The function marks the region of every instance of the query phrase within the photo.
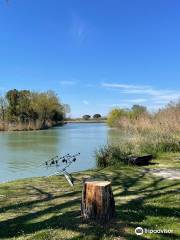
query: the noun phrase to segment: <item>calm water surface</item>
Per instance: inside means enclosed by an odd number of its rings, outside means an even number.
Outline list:
[[[95,123],[83,124],[77,124],[73,123],[71,124],[67,124],[61,127],[57,127],[49,130],[26,132],[0,132],[0,182],[8,181],[16,179],[37,176],[46,176],[54,173],[55,169],[50,169],[48,170],[40,165],[45,161],[56,155],[63,155],[69,153],[73,154],[78,152],[82,153],[81,154],[77,162],[72,165],[69,170],[71,171],[78,171],[92,168],[96,166],[95,157],[95,149],[105,144],[109,141],[118,141],[117,130],[109,129],[106,124]]]

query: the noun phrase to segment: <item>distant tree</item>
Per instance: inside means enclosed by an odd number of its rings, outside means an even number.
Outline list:
[[[94,114],[93,117],[95,119],[101,118],[101,115],[99,114]]]
[[[133,112],[134,111],[144,112],[148,110],[147,109],[145,106],[139,105],[133,105],[132,108]]]
[[[142,116],[142,114],[147,112],[147,108],[145,106],[137,105],[133,105],[132,109],[131,107],[131,113],[130,111],[131,115],[131,118],[136,118],[137,119],[141,114]]]
[[[84,120],[88,120],[92,117],[89,115],[83,115],[82,119],[83,118]]]

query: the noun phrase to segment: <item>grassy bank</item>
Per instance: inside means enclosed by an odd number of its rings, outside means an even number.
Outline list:
[[[180,168],[179,162],[178,158],[180,154],[169,154],[165,153],[155,160],[156,165],[139,168],[125,165],[118,168],[112,167],[83,172],[75,175],[77,179],[74,189],[70,188],[63,177],[38,178],[28,179],[12,182],[0,184],[0,239],[31,240],[54,240],[67,239],[71,240],[80,239],[112,239],[116,240],[121,239],[180,239],[180,226],[178,222],[180,212],[179,209],[179,187],[180,181],[176,180],[169,180],[156,177],[150,173],[152,168]],[[111,179],[116,205],[116,216],[114,220],[106,226],[102,226],[92,223],[87,223],[83,222],[80,216],[80,206],[82,185],[78,180],[82,180],[84,176],[101,179]],[[133,230],[138,226],[150,229],[170,229],[174,231],[171,235],[161,234],[148,234],[137,237]]]

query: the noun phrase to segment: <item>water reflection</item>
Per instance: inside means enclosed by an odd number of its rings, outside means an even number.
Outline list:
[[[27,177],[40,176],[51,174],[55,171],[50,170],[46,171],[43,167],[39,167],[41,163],[55,155],[59,154],[63,155],[67,153],[73,153],[80,152],[81,154],[79,160],[71,167],[70,171],[77,171],[91,168],[95,166],[95,161],[94,154],[96,148],[107,143],[107,133],[108,129],[105,124],[69,124],[64,126],[42,131],[22,132],[17,132],[7,133],[9,132],[0,133],[0,145],[1,149],[0,160],[1,165],[0,172],[0,181],[4,181]]]

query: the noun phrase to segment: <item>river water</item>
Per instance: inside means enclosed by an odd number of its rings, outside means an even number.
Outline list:
[[[61,127],[57,127],[47,130],[23,132],[0,132],[0,182],[9,181],[22,178],[38,176],[47,176],[54,173],[56,169],[47,169],[43,166],[40,166],[43,162],[57,155],[64,155],[68,153],[73,154],[79,152],[81,153],[76,162],[71,165],[69,169],[70,172],[74,172],[83,170],[90,169],[96,166],[95,155],[95,150],[109,141],[116,141],[117,137],[117,130],[109,129],[106,124],[100,123],[70,123],[72,124],[67,124]]]

